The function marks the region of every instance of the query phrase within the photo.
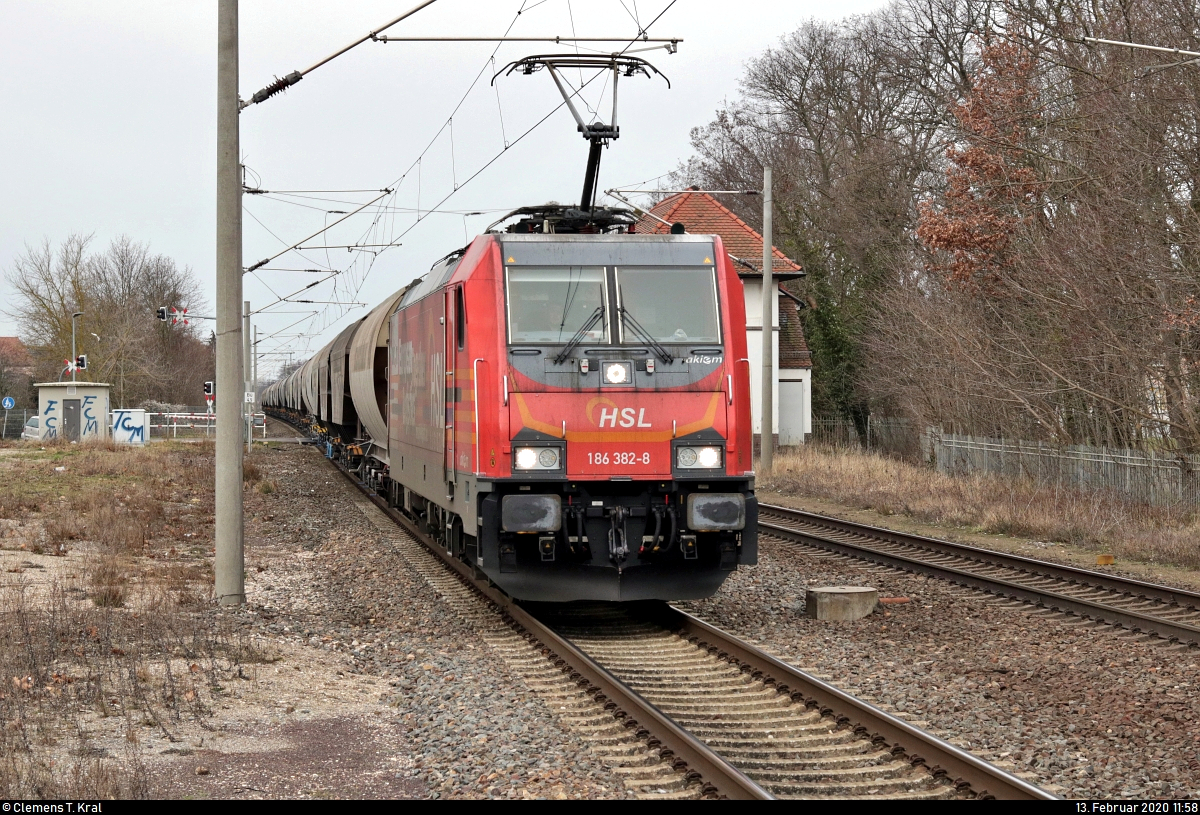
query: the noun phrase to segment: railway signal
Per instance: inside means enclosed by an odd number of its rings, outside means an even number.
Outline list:
[[[186,325],[190,324],[190,320],[196,319],[215,320],[215,317],[204,315],[191,314],[187,308],[180,309],[173,306],[170,307],[162,306],[157,309],[156,313],[158,321],[169,322],[173,325],[177,324],[181,322]]]
[[[88,359],[86,354],[82,354],[77,356],[75,361],[74,370],[83,371],[88,369]]]

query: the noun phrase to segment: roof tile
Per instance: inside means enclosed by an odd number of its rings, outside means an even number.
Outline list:
[[[670,196],[651,208],[650,214],[669,223],[663,223],[650,215],[643,215],[637,224],[636,231],[642,233],[668,233],[670,223],[682,222],[689,232],[699,234],[714,234],[721,237],[727,252],[734,256],[748,261],[758,267],[762,264],[763,242],[762,236],[710,194],[696,191],[689,191]],[[786,272],[801,272],[801,266],[787,257],[777,247],[773,247],[773,271]]]

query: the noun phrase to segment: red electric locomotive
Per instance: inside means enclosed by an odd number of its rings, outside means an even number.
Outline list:
[[[608,234],[568,234],[570,210],[528,211],[507,231],[482,235],[409,287],[390,319],[387,496],[439,538],[450,554],[468,560],[513,597],[545,601],[675,599],[709,596],[738,564],[756,563],[756,504],[753,487],[748,361],[742,286],[718,237],[693,235],[634,235],[610,219]]]
[[[269,389],[264,403],[309,416],[331,452],[438,541],[449,555],[466,560],[514,597],[539,601],[682,599],[710,596],[736,566],[757,561],[757,505],[753,490],[749,378],[742,285],[718,236],[631,234],[632,214],[624,210],[522,209],[508,229],[484,233],[347,330],[290,378]],[[572,231],[578,223],[595,232]]]
[[[514,597],[537,601],[683,599],[710,596],[737,565],[757,562],[757,505],[753,490],[749,378],[742,285],[718,236],[633,234],[633,212],[594,206],[601,148],[616,137],[615,84],[619,77],[658,71],[635,56],[530,56],[506,68],[529,73],[548,68],[591,147],[580,206],[527,208],[511,213],[464,249],[451,254],[332,341],[311,362],[264,393],[264,403],[296,417],[306,414],[328,444],[327,450],[413,519],[452,556],[465,560]],[[584,123],[554,71],[587,65],[613,70],[614,124]]]

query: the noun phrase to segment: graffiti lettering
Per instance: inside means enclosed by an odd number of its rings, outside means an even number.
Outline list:
[[[114,414],[114,430],[125,435],[119,440],[131,443],[145,443],[144,427],[134,421],[134,413],[118,410]]]
[[[88,435],[98,432],[98,423],[95,416],[92,413],[92,405],[96,400],[96,396],[85,396],[83,399],[83,407],[82,414],[86,421],[86,423],[83,431],[83,435]]]
[[[42,420],[43,430],[42,439],[52,439],[57,437],[57,425],[58,419],[55,414],[58,400],[48,399]]]

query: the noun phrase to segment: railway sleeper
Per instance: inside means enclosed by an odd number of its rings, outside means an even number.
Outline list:
[[[751,778],[766,785],[785,784],[830,784],[854,783],[859,782],[897,781],[907,784],[917,783],[926,784],[930,781],[928,774],[915,772],[910,765],[893,760],[888,756],[877,763],[848,767],[806,768],[753,769],[746,771]]]
[[[852,743],[858,740],[853,734],[843,730],[828,730],[823,734],[815,733],[799,738],[780,738],[770,742],[771,749],[775,751],[796,749],[828,745]],[[743,731],[725,736],[714,736],[707,741],[710,747],[724,753],[728,750],[763,750],[765,740],[759,735],[750,736]]]
[[[863,757],[883,756],[889,761],[897,758],[890,750],[880,748],[863,740],[855,740],[841,743],[818,745],[805,745],[789,747],[783,747],[764,741],[759,748],[726,748],[721,751],[727,758],[738,761],[738,766],[751,766],[757,763],[766,766],[779,766],[778,762],[790,760],[804,762],[840,759],[845,756],[847,760],[859,760]]]

